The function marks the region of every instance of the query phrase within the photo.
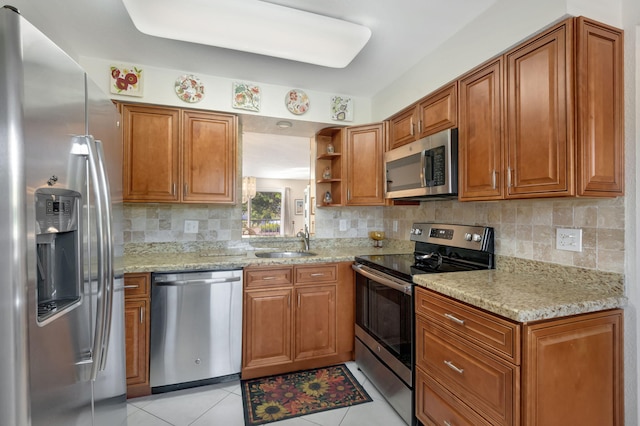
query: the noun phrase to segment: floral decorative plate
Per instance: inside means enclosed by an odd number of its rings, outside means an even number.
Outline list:
[[[293,89],[288,92],[285,98],[285,102],[288,110],[292,113],[296,115],[301,115],[305,113],[309,108],[309,99],[305,92],[297,89]]]
[[[185,102],[192,103],[198,102],[204,98],[204,87],[200,80],[195,75],[185,74],[178,78],[175,83],[175,90],[178,97]]]

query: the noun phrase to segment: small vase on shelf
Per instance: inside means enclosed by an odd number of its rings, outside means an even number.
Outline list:
[[[334,145],[331,143],[329,143],[326,148],[327,153],[329,154],[333,154],[335,151]]]
[[[331,194],[329,191],[327,191],[324,196],[324,203],[327,204],[331,204],[333,202]]]
[[[331,171],[330,167],[326,167],[324,170],[323,175],[322,174],[323,179],[331,179]]]

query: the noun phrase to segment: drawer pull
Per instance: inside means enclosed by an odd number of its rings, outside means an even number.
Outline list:
[[[465,321],[458,318],[448,313],[445,313],[444,316],[450,320],[460,325],[464,325],[465,323]]]
[[[125,284],[124,289],[135,289],[139,288],[139,285],[126,285]]]
[[[444,363],[446,365],[451,369],[456,372],[463,375],[464,369],[459,368],[456,366],[450,361],[445,360]]]
[[[444,426],[452,426],[452,424],[448,421],[444,420],[443,422]]]
[[[312,277],[320,277],[326,275],[323,273],[313,273],[309,275]]]
[[[276,277],[274,276],[266,276],[268,277],[263,277],[262,280],[267,281],[276,279]]]

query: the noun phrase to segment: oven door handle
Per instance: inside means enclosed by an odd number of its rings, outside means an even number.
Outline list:
[[[411,294],[412,284],[402,284],[397,282],[391,278],[387,278],[387,276],[381,274],[373,269],[363,265],[357,264],[352,265],[352,269],[357,272],[368,278],[373,280],[378,283],[402,292],[409,294]]]

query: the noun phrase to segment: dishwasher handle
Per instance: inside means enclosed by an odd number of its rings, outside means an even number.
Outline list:
[[[219,278],[184,280],[164,281],[166,282],[159,281],[155,281],[153,285],[160,286],[174,286],[197,285],[207,285],[223,283],[236,282],[241,280],[241,277],[229,277],[225,278]]]

